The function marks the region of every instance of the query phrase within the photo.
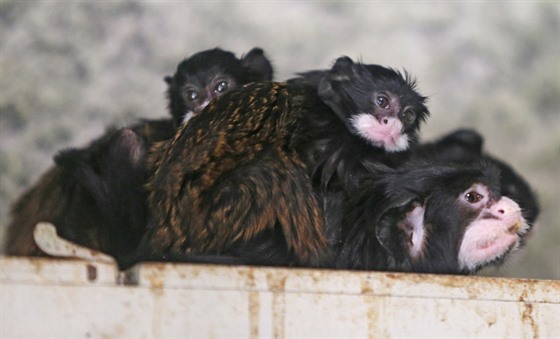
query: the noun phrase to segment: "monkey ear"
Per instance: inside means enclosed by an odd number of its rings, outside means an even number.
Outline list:
[[[459,129],[444,137],[440,142],[440,143],[444,145],[453,143],[461,146],[466,148],[479,154],[482,153],[482,150],[484,142],[483,136],[476,131],[471,129]]]
[[[173,76],[168,76],[170,75],[163,77],[164,82],[168,85],[171,86],[173,82]]]
[[[396,261],[403,262],[407,260],[416,258],[421,254],[424,244],[425,235],[424,224],[424,219],[425,207],[418,202],[409,200],[410,201],[402,201],[398,206],[394,206],[386,210],[381,216],[376,226],[376,236],[379,242]]]
[[[325,73],[318,86],[318,94],[321,99],[325,103],[346,123],[346,110],[343,104],[342,98],[336,89],[340,87],[340,83],[350,81],[354,72],[353,66],[355,65],[353,61],[348,56],[344,56],[337,59],[331,70]]]
[[[330,81],[329,81],[328,77],[324,77],[319,83],[318,88],[318,94],[323,101],[336,113],[340,115],[339,112],[343,109],[340,106],[341,99],[339,95],[335,92]]]
[[[243,67],[247,68],[254,71],[259,77],[258,81],[259,80],[271,81],[273,78],[273,69],[272,65],[269,60],[265,57],[264,52],[261,48],[255,47],[249,51],[246,55],[242,56],[241,61]]]
[[[115,135],[113,139],[109,141],[108,146],[111,157],[108,161],[117,162],[123,162],[128,165],[135,167],[144,165],[143,162],[146,151],[146,147],[145,142],[139,134],[131,128],[121,128]]]
[[[70,171],[74,171],[82,167],[89,162],[89,158],[87,150],[71,148],[69,149],[64,149],[54,156],[54,160],[57,165]]]
[[[426,208],[418,203],[412,204],[412,209],[407,212],[403,221],[399,226],[400,229],[404,234],[409,255],[413,259],[419,258],[423,250],[426,237],[425,238],[424,216]]]
[[[93,161],[91,157],[91,153],[89,149],[75,149],[73,148],[60,151],[54,158],[55,163],[59,166],[75,179],[86,191],[88,191],[97,203],[106,198],[107,192],[105,181],[95,172]]]
[[[347,81],[351,79],[351,77],[354,73],[354,66],[355,64],[353,60],[347,56],[342,56],[337,59],[331,69],[330,74],[332,80],[337,81]]]

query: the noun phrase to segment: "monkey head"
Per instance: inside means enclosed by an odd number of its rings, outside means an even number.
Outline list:
[[[338,265],[369,269],[383,269],[435,273],[456,273],[465,274],[474,273],[486,265],[502,263],[509,253],[518,248],[530,227],[524,219],[518,204],[510,198],[500,194],[500,170],[491,164],[483,163],[476,167],[456,166],[415,166],[388,176],[365,191],[365,196],[348,220],[358,221],[351,227],[342,249]]]
[[[404,75],[397,71],[377,65],[367,65],[359,63],[354,63],[349,57],[339,57],[330,71],[326,72],[318,84],[318,92],[323,101],[340,117],[350,131],[364,139],[375,146],[383,149],[387,152],[394,152],[406,150],[411,142],[416,142],[420,124],[429,116],[429,111],[425,104],[427,99],[415,91],[416,83],[406,71]],[[316,72],[311,72],[310,76],[317,77]]]
[[[441,273],[473,273],[490,263],[500,263],[514,249],[518,247],[521,239],[529,228],[523,217],[519,205],[509,198],[500,194],[499,178],[500,174],[497,167],[483,164],[480,168],[472,169],[456,168],[446,169],[432,180],[426,180],[426,191],[417,198],[411,199],[406,211],[393,226],[387,223],[385,215],[376,230],[377,238],[385,248],[391,252],[400,248],[414,271]],[[401,234],[386,237],[394,231]]]
[[[490,263],[503,260],[510,251],[518,247],[522,236],[527,232],[529,228],[522,215],[519,205],[511,199],[505,196],[498,198],[493,198],[487,187],[481,184],[475,184],[458,197],[458,203],[464,205],[465,210],[474,215],[471,222],[464,228],[463,237],[458,251],[459,269],[464,271],[473,272]]]
[[[184,123],[201,110],[214,98],[230,90],[254,81],[271,81],[273,76],[273,69],[270,61],[266,58],[262,49],[254,48],[239,59],[233,53],[217,48],[197,53],[179,63],[173,76],[166,76],[164,79],[168,85],[167,93],[169,101],[169,109],[177,125]]]
[[[491,163],[499,168],[501,173],[500,178],[500,194],[512,199],[521,207],[523,216],[529,225],[533,225],[537,219],[540,213],[540,208],[538,196],[533,190],[529,183],[510,165],[494,156],[490,155],[483,149],[484,143],[484,139],[477,131],[470,129],[458,129],[444,136],[433,142],[421,144],[410,153],[413,158],[420,158],[429,159],[433,162],[444,163],[468,164],[482,160],[486,162]]]

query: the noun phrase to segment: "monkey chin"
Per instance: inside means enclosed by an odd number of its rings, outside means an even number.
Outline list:
[[[373,115],[365,113],[361,113],[351,119],[352,126],[354,127],[358,135],[365,139],[375,146],[383,149],[388,152],[397,152],[406,150],[409,144],[408,137],[403,131],[403,124],[398,118],[390,117],[384,118],[382,123]]]
[[[405,151],[408,147],[408,138],[406,134],[400,134],[396,139],[392,139],[379,146],[382,147],[389,153],[395,152]]]
[[[191,118],[195,116],[195,112],[191,111],[187,111],[189,112],[186,112],[184,116],[182,121],[182,125],[186,124]]]
[[[502,262],[510,253],[520,247],[520,241],[528,226],[525,221],[521,218],[506,228],[484,234],[475,234],[481,230],[477,227],[467,230],[463,239],[459,252],[459,261],[460,269],[468,272],[473,273],[485,266],[494,263]]]

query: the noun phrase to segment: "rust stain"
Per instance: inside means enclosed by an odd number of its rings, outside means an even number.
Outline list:
[[[527,292],[528,291],[524,290],[523,291],[519,297],[518,301],[519,300],[521,302],[525,302],[525,301],[527,297]]]
[[[97,267],[91,264],[87,264],[86,268],[87,276],[87,280],[91,282],[93,282],[97,280]]]
[[[285,286],[287,278],[287,276],[284,271],[283,273],[277,272],[266,272],[266,276],[269,289],[273,292],[284,292],[285,290]]]
[[[364,302],[366,303],[367,311],[367,315],[368,337],[370,338],[374,338],[379,335],[378,312],[376,305],[372,296],[364,296]],[[363,292],[363,287],[362,290]]]
[[[287,277],[286,273],[282,272],[266,271],[266,278],[269,289],[272,293],[272,299],[273,334],[274,338],[284,338],[285,336],[286,308],[285,301],[286,296],[285,292],[285,288]]]
[[[149,287],[152,292],[156,295],[162,295],[164,286],[165,276],[164,271],[165,273],[165,266],[162,264],[153,264],[155,265],[150,265],[147,271],[146,278],[149,282]]]
[[[35,272],[35,274],[39,275],[41,272],[43,268],[43,262],[48,262],[45,260],[33,258],[29,258],[28,261],[34,268]],[[46,259],[49,260],[51,259]]]
[[[539,337],[538,334],[539,330],[538,325],[534,318],[533,311],[533,304],[524,302],[522,308],[522,313],[521,318],[524,325],[528,325],[533,333],[532,338],[535,339]]]
[[[370,281],[364,280],[361,281],[361,294],[368,295],[373,294],[373,289],[369,282]]]
[[[489,328],[495,325],[497,320],[496,319],[495,315],[488,315],[490,316],[486,317],[486,321]]]
[[[146,270],[146,278],[149,282],[149,288],[152,293],[153,297],[152,324],[151,328],[153,337],[161,337],[163,323],[164,319],[163,314],[165,314],[166,309],[166,305],[164,302],[164,282],[166,279],[166,269],[169,265],[162,263],[151,263],[144,267]]]
[[[273,338],[285,338],[285,329],[286,315],[285,300],[286,296],[284,292],[273,292],[272,308],[273,328]]]
[[[163,290],[161,287],[153,289],[152,288],[154,301],[152,313],[152,331],[153,337],[157,338],[162,336],[162,328],[164,320],[164,316],[166,308],[167,307],[164,301],[163,294]]]
[[[255,282],[254,271],[252,268],[248,268],[246,272],[246,286],[249,291],[248,294],[248,312],[249,316],[250,336],[252,338],[259,338],[259,321],[260,309],[259,292],[255,290],[256,284]]]
[[[367,317],[366,322],[367,324],[368,338],[390,338],[391,336],[390,332],[391,325],[382,320],[387,319],[387,314],[386,312],[387,308],[385,304],[387,298],[381,298],[371,295],[366,295],[362,297],[365,304]]]

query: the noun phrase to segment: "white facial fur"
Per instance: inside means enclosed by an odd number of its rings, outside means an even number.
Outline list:
[[[189,111],[184,115],[182,123],[183,125],[187,123],[194,115],[194,112],[193,111]]]
[[[412,258],[417,258],[421,255],[424,245],[425,240],[424,223],[424,215],[425,209],[421,206],[417,206],[411,211],[407,213],[405,221],[407,225],[405,231],[408,237],[409,241],[409,253]]]
[[[375,146],[384,148],[388,152],[394,152],[406,150],[408,147],[408,136],[402,133],[403,126],[401,121],[395,117],[390,117],[384,118],[381,122],[373,115],[365,113],[361,113],[351,118],[350,122],[360,136],[372,143]]]
[[[476,219],[471,222],[466,229],[459,251],[458,257],[460,268],[472,271],[476,270],[476,268],[499,258],[518,247],[520,238],[527,230],[528,226],[522,216],[520,206],[508,197],[503,197],[497,201],[491,201],[489,198],[489,193],[485,186],[477,184],[464,192],[460,199],[465,197],[469,192],[475,192],[484,197],[476,203],[469,203],[463,200],[461,203],[468,204],[472,208],[481,209]]]
[[[189,111],[185,113],[182,123],[183,125],[187,123],[192,117],[196,115],[196,113],[192,111]],[[210,100],[205,100],[199,107],[197,111],[198,112],[199,112],[203,109],[209,104]]]

